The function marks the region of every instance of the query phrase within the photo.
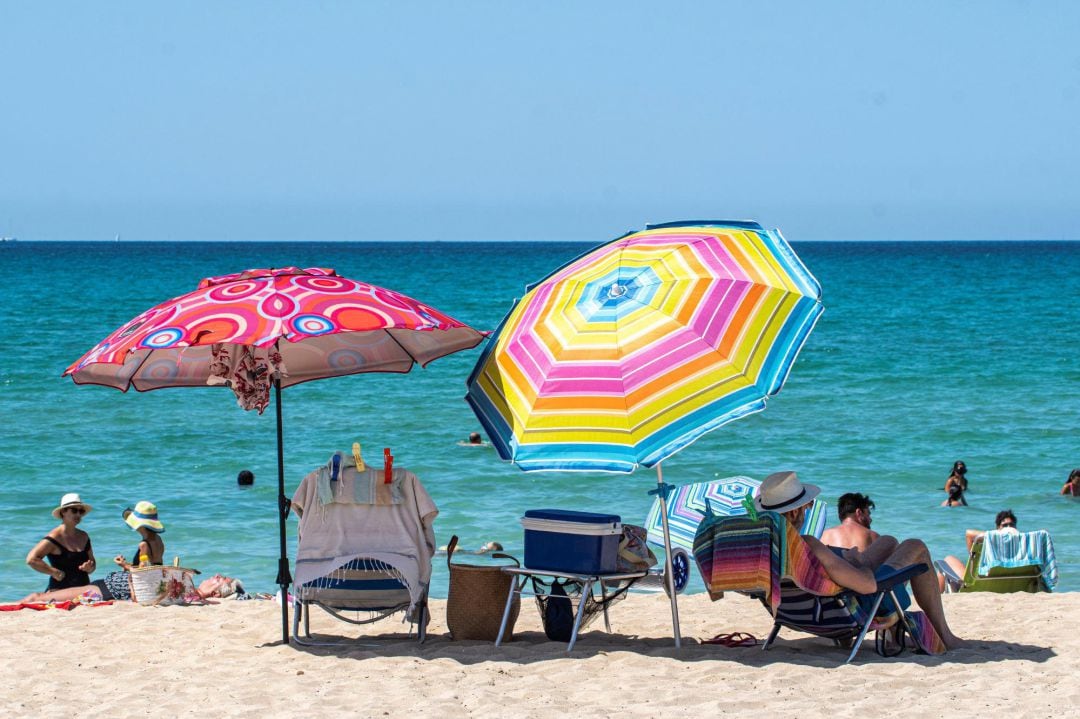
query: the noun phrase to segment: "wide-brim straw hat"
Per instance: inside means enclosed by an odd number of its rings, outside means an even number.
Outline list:
[[[796,509],[813,501],[820,492],[820,488],[814,485],[801,483],[794,471],[783,471],[774,473],[765,478],[755,493],[754,504],[759,511],[770,511],[782,513]]]
[[[57,519],[61,518],[62,510],[74,506],[80,506],[84,508],[85,513],[89,513],[92,507],[82,501],[78,493],[66,493],[62,498],[59,504],[52,512],[52,516]]]
[[[141,527],[146,527],[156,533],[161,533],[165,531],[162,523],[158,518],[156,505],[147,501],[140,501],[130,513],[125,518],[126,523],[133,529],[137,530]]]

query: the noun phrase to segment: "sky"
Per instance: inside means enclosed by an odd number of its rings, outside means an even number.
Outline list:
[[[1080,240],[1080,2],[425,2],[34,3],[0,0],[0,234],[26,240],[259,240],[602,241],[649,223],[689,219],[754,219],[781,230],[789,240]]]

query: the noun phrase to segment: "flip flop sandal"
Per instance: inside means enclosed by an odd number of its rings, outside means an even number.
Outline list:
[[[701,644],[713,644],[728,647],[750,647],[758,644],[758,639],[751,634],[742,632],[732,632],[734,633],[719,634],[710,639],[702,640]]]

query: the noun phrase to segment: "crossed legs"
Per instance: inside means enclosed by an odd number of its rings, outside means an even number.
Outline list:
[[[926,564],[931,570],[918,575],[910,580],[911,586],[914,597],[919,606],[923,610],[948,649],[952,649],[962,645],[963,641],[952,632],[946,621],[941,598],[941,592],[936,574],[932,569],[933,564],[929,550],[920,539],[908,539],[898,544],[882,563],[895,569],[919,563]],[[872,544],[867,553],[875,548]]]

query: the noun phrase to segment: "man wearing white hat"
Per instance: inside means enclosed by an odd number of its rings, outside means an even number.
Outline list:
[[[833,582],[864,595],[876,591],[877,584],[873,571],[883,566],[898,569],[915,564],[933,566],[929,551],[921,540],[911,539],[900,542],[890,536],[881,536],[864,551],[846,550],[842,558],[816,538],[804,535],[804,540]],[[801,528],[806,510],[820,491],[820,487],[801,483],[795,472],[785,471],[769,475],[761,484],[754,497],[755,507],[760,511],[772,511],[783,515],[796,528]],[[940,590],[935,573],[927,570],[911,579],[912,591],[919,606],[924,612],[947,647],[951,649],[963,643],[949,628],[944,615]]]

